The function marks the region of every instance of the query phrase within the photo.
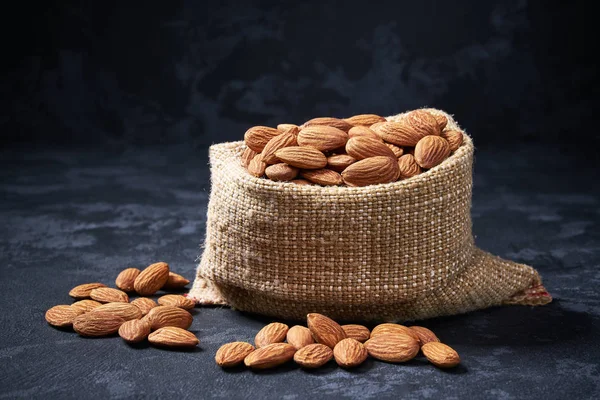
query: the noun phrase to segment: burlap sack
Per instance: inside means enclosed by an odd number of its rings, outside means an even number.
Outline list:
[[[410,179],[389,184],[360,187],[323,187],[280,183],[253,177],[240,164],[240,156],[245,147],[243,142],[225,143],[212,146],[210,150],[212,181],[204,250],[190,297],[202,304],[226,304],[238,309],[286,319],[302,319],[310,312],[318,312],[340,320],[414,320],[459,313],[501,304],[542,305],[552,300],[542,285],[540,277],[532,267],[501,259],[477,248],[474,244],[470,214],[472,187],[473,144],[469,136],[464,133],[464,144],[441,165]],[[448,114],[449,128],[461,129]],[[402,118],[401,114],[387,119],[394,120]]]

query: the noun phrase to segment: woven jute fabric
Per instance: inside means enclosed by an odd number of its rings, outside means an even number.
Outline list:
[[[287,319],[303,319],[309,312],[319,312],[336,319],[361,321],[376,320],[395,321],[414,320],[459,313],[501,304],[541,305],[552,300],[542,285],[540,277],[532,267],[504,260],[480,250],[474,245],[470,212],[472,190],[473,142],[464,131],[464,143],[455,153],[440,165],[413,178],[393,183],[361,187],[325,187],[276,182],[251,176],[240,164],[240,156],[245,147],[243,142],[223,143],[210,147],[212,185],[208,209],[206,239],[195,282],[189,296],[202,304],[225,304],[241,310]],[[461,129],[449,114],[445,114],[452,129]],[[403,118],[403,113],[387,119],[396,120]]]

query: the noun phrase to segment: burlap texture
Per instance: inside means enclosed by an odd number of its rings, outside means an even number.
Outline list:
[[[286,319],[302,319],[310,312],[319,312],[339,320],[376,321],[414,320],[459,313],[501,304],[540,305],[552,300],[542,285],[538,273],[531,267],[498,258],[477,248],[472,237],[470,212],[472,188],[473,143],[468,135],[464,134],[464,144],[445,162],[418,176],[394,183],[364,187],[324,187],[275,182],[251,176],[240,164],[243,142],[217,144],[210,148],[212,186],[208,209],[207,229],[204,250],[190,297],[203,304],[226,304],[238,309]],[[461,129],[447,113],[450,128]],[[396,120],[404,116],[400,114],[387,119]]]

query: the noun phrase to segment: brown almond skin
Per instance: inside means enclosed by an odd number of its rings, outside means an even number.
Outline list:
[[[324,186],[329,186],[342,185],[343,181],[340,173],[327,169],[319,169],[317,170],[305,170],[301,172],[301,176],[305,179],[313,183],[318,184]]]
[[[244,342],[232,342],[223,345],[219,348],[215,356],[215,360],[217,364],[221,367],[225,368],[238,366],[243,363],[245,358],[256,349],[252,344]]]
[[[192,315],[187,311],[178,307],[168,306],[157,306],[149,311],[145,318],[150,322],[152,331],[168,326],[178,327],[183,329],[187,329],[191,326],[193,319]]]
[[[148,341],[155,346],[181,348],[192,348],[198,345],[199,341],[193,333],[178,327],[169,326],[160,328],[149,334]]]
[[[399,179],[407,179],[411,177],[415,176],[421,173],[421,167],[417,163],[413,155],[411,154],[405,154],[398,159],[399,170],[400,174]]]
[[[134,291],[134,284],[135,280],[141,271],[137,268],[128,268],[120,272],[115,281],[116,286],[120,289],[126,292],[130,292]]]
[[[106,287],[99,287],[101,288],[93,289],[90,293],[90,297],[94,300],[103,303],[119,302],[128,303],[129,299],[128,295],[124,292],[120,290]]]
[[[396,157],[399,158],[404,154],[404,152],[403,148],[397,146],[390,143],[385,143],[385,145],[389,148],[390,148]]]
[[[143,296],[148,296],[153,294],[162,288],[169,278],[169,265],[164,262],[157,262],[146,267],[138,276],[135,280],[134,287],[137,293]]]
[[[312,147],[324,152],[325,151],[330,151],[345,146],[348,139],[347,133],[334,127],[328,126],[311,126],[304,128],[298,133],[297,142],[301,147]]]
[[[372,129],[365,126],[356,126],[352,128],[351,128],[348,133],[349,139],[356,137],[366,137],[371,138],[380,142],[383,143],[383,141]]]
[[[169,274],[167,282],[163,285],[162,289],[165,290],[170,290],[181,289],[183,288],[190,283],[190,281],[181,275],[171,272],[169,272]]]
[[[360,160],[371,157],[380,156],[387,156],[395,159],[396,157],[392,150],[382,142],[372,138],[362,136],[358,136],[349,139],[345,147],[347,154],[358,160]]]
[[[338,342],[346,338],[346,334],[339,324],[333,320],[321,314],[315,313],[311,313],[307,315],[307,324],[316,342],[324,344],[333,349]]]
[[[276,151],[282,148],[298,145],[296,137],[297,133],[289,132],[285,132],[271,139],[264,148],[262,152],[263,160],[266,164],[275,164],[279,162],[279,161],[275,155]]]
[[[298,364],[305,368],[312,369],[321,367],[333,358],[333,350],[329,347],[323,344],[315,343],[303,347],[296,352],[294,356],[294,361]]]
[[[248,367],[255,369],[268,369],[280,365],[293,359],[296,349],[291,345],[287,343],[274,343],[257,349],[248,355],[244,360],[244,364]]]
[[[247,146],[253,150],[258,153],[262,152],[267,143],[274,137],[282,133],[282,132],[277,129],[269,127],[263,126],[255,126],[250,128],[246,131],[244,136],[244,140]]]
[[[319,118],[314,118],[308,121],[303,124],[302,128],[314,126],[322,126],[333,127],[342,131],[347,132],[354,126],[345,120],[331,117],[317,117]]]
[[[457,366],[460,362],[460,358],[457,352],[449,346],[439,342],[430,342],[425,344],[420,348],[425,356],[431,363],[440,368],[451,368]]]
[[[289,329],[286,336],[288,343],[292,345],[298,350],[310,344],[313,344],[314,342],[311,331],[307,328],[303,326],[297,325]]]
[[[448,141],[450,148],[450,149],[453,153],[455,151],[462,145],[463,141],[463,136],[462,132],[455,130],[446,130],[448,131],[443,131],[440,136]]]
[[[279,124],[277,125],[277,129],[282,132],[285,132],[290,131],[296,135],[298,134],[299,128],[298,126],[294,124],[289,124],[285,123],[283,124]]]
[[[267,165],[264,161],[262,155],[263,154],[257,154],[250,162],[248,166],[248,172],[252,175],[256,177],[261,177],[264,175]]]
[[[441,131],[445,128],[448,122],[448,120],[446,116],[442,114],[434,113],[429,113],[433,116],[437,123]]]
[[[74,319],[85,312],[81,309],[77,308],[67,305],[58,305],[51,308],[46,312],[45,317],[46,321],[51,325],[57,327],[68,327],[72,326]]]
[[[134,319],[138,319],[142,317],[142,313],[139,308],[134,305],[129,303],[117,302],[113,302],[104,304],[90,311],[91,313],[98,312],[109,313],[119,317],[126,321]]]
[[[391,122],[387,122],[371,128],[382,139],[386,142],[394,144],[401,147],[408,146],[415,146],[418,141],[424,136],[419,133],[414,131],[410,125],[405,121],[393,121]]]
[[[106,285],[99,283],[89,283],[85,284],[82,284],[75,287],[69,292],[70,296],[76,299],[84,299],[89,298],[92,290],[98,288],[102,287],[106,287]]]
[[[181,308],[187,310],[193,309],[197,303],[189,299],[184,296],[180,295],[168,294],[170,295],[165,295],[157,299],[158,305],[168,306],[172,306]]]
[[[137,343],[142,341],[147,338],[151,331],[150,323],[146,320],[135,319],[124,322],[119,328],[118,332],[119,336],[129,343]]]
[[[294,147],[288,147],[278,150],[275,154],[278,159],[292,166],[302,169],[317,169],[324,168],[327,164],[327,157],[320,151],[311,147],[303,147],[298,146]]]
[[[73,322],[73,328],[80,336],[95,337],[106,336],[111,335],[117,332],[119,328],[125,321],[123,318],[116,316],[111,313],[103,312],[89,312],[76,317]]]
[[[377,156],[358,161],[345,169],[341,174],[344,181],[348,186],[365,186],[377,184],[388,183],[396,181],[399,176],[399,168],[398,163],[395,158],[393,159],[389,157],[381,156]]]
[[[285,163],[280,163],[268,166],[265,170],[265,173],[268,178],[274,181],[289,181],[295,179],[298,175],[299,169],[291,166]]]
[[[91,311],[93,309],[102,305],[103,304],[94,300],[86,299],[75,302],[70,306],[72,307],[81,310],[83,313]]]
[[[417,163],[421,167],[425,169],[429,169],[438,165],[446,159],[450,154],[450,146],[447,140],[439,136],[430,135],[423,138],[416,144],[414,157]]]
[[[333,350],[334,357],[338,365],[345,368],[350,368],[355,367],[363,363],[368,356],[368,352],[362,343],[352,338],[346,338],[338,343]]]
[[[441,129],[439,124],[435,117],[432,114],[425,110],[414,110],[406,114],[405,119],[414,131],[418,132],[421,136],[434,135],[440,135],[442,129]]]
[[[348,338],[352,338],[357,340],[362,343],[363,343],[370,338],[370,332],[368,328],[362,325],[352,324],[344,325],[341,326]]]
[[[385,122],[386,120],[385,118],[378,115],[372,114],[360,114],[344,119],[345,121],[354,126],[370,126],[376,123],[381,122]]]
[[[401,334],[392,333],[378,335],[366,341],[364,345],[370,356],[379,360],[393,363],[398,362],[405,362],[414,358],[417,354],[419,350],[419,343],[412,336]]]
[[[157,307],[157,303],[153,300],[149,298],[144,297],[140,297],[133,300],[131,303],[132,304],[139,308],[142,313],[143,316],[147,315],[152,308]]]
[[[385,323],[375,326],[371,332],[371,338],[379,335],[386,334],[390,334],[395,333],[408,335],[412,337],[417,341],[419,341],[419,337],[414,331],[407,327],[403,325],[392,323]]]
[[[277,322],[275,322],[267,325],[260,330],[255,337],[255,344],[256,348],[264,347],[270,344],[275,343],[283,342],[286,338],[289,327],[285,324]]]
[[[250,148],[246,148],[242,154],[241,159],[241,165],[245,168],[247,169],[251,161],[258,153]]]
[[[340,173],[344,170],[350,165],[357,161],[357,160],[350,156],[346,154],[338,154],[327,157],[327,168],[334,171]]]
[[[439,338],[430,330],[427,328],[419,326],[412,326],[408,328],[411,329],[418,336],[419,340],[421,346],[427,343],[432,342],[440,342]]]

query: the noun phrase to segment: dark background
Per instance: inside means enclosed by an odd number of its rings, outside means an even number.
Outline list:
[[[6,46],[0,85],[4,99],[0,113],[0,127],[5,144],[48,146],[107,146],[120,150],[132,145],[183,145],[201,149],[214,142],[239,139],[248,127],[257,124],[300,123],[315,116],[348,116],[358,113],[392,114],[426,105],[448,110],[476,138],[476,145],[512,146],[515,141],[542,142],[595,155],[589,142],[598,143],[595,114],[599,88],[594,59],[595,19],[590,2],[502,1],[398,1],[375,2],[175,1],[166,2],[112,1],[19,2],[19,9],[4,13]]]
[[[307,398],[406,399],[599,399],[600,395],[600,190],[598,179],[597,97],[600,92],[595,62],[598,23],[591,2],[525,1],[473,1],[306,2],[100,1],[13,2],[3,4],[0,88],[0,365],[0,398],[78,399],[85,398],[195,398],[302,399]],[[201,342],[193,352],[163,351],[146,345],[130,347],[117,337],[92,340],[49,327],[43,316],[55,304],[71,304],[68,291],[78,284],[97,281],[112,285],[120,270],[166,260],[174,271],[193,280],[205,232],[210,185],[207,145],[228,140],[240,140],[249,125],[300,122],[316,116],[348,116],[359,112],[389,115],[426,105],[449,111],[476,141],[472,213],[474,241],[481,248],[499,256],[536,267],[554,301],[543,307],[496,307],[467,314],[406,323],[427,326],[461,354],[461,366],[447,372],[434,368],[421,357],[400,366],[370,360],[348,372],[332,364],[310,373],[292,364],[259,374],[242,368],[224,372],[214,364],[214,354],[224,342],[251,339],[270,319],[219,307],[196,307],[192,329]]]

